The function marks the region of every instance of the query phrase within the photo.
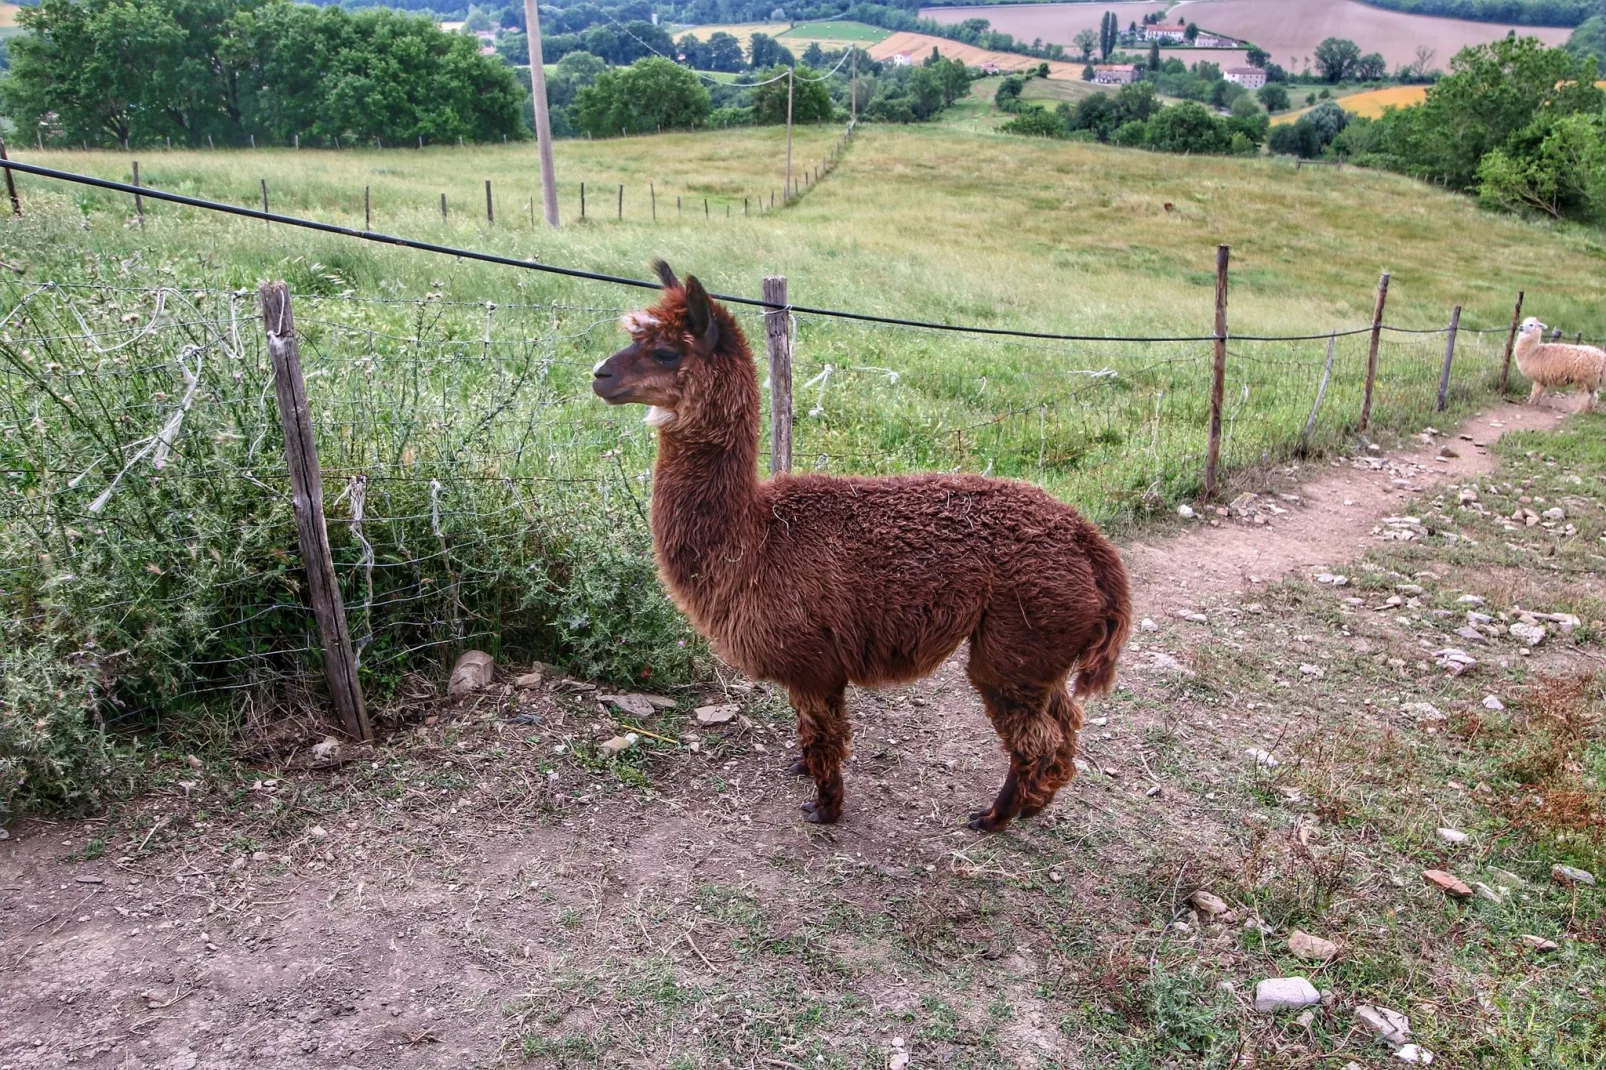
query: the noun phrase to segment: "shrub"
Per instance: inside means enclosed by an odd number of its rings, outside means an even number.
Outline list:
[[[575,129],[594,137],[608,137],[676,129],[690,129],[704,124],[710,112],[710,97],[695,73],[667,59],[653,57],[637,61],[627,68],[606,71],[598,75],[592,85],[583,88],[576,94],[569,118]]]
[[[1025,105],[1013,119],[1003,125],[1002,130],[1008,133],[1042,137],[1061,138],[1065,137],[1067,132],[1064,121],[1058,116],[1040,107]]]
[[[98,720],[104,694],[95,656],[86,650],[63,656],[47,639],[22,648],[0,651],[0,826],[17,814],[40,810],[84,811],[101,802],[104,790],[130,758],[131,750],[114,747]]]

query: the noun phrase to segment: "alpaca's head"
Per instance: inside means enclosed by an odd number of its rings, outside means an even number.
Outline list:
[[[1521,324],[1519,330],[1519,336],[1523,338],[1536,337],[1542,339],[1547,328],[1538,318],[1529,316]]]
[[[630,337],[630,344],[595,366],[593,392],[610,404],[643,404],[651,407],[646,421],[652,426],[679,431],[733,424],[746,394],[754,391],[751,357],[733,316],[711,299],[697,278],[689,276],[682,283],[664,261],[653,264],[663,284],[663,296],[655,305],[625,315],[620,322]]]

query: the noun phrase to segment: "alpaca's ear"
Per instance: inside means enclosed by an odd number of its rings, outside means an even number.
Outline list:
[[[660,280],[665,289],[671,289],[678,288],[680,284],[678,279],[671,267],[662,258],[655,258],[651,263],[651,267]]]
[[[696,342],[697,349],[705,355],[713,351],[719,340],[718,324],[713,314],[711,299],[696,276],[688,276],[685,283],[687,317],[686,330]]]

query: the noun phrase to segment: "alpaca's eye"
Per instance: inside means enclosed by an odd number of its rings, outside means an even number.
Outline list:
[[[681,354],[677,351],[665,348],[654,350],[653,356],[658,362],[666,367],[673,367],[678,364],[681,358]]]

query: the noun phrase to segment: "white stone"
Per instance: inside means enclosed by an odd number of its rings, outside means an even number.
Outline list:
[[[1245,757],[1252,759],[1257,766],[1267,769],[1274,769],[1281,763],[1267,751],[1257,748],[1247,748],[1244,752]]]
[[[1512,636],[1530,647],[1536,647],[1543,642],[1547,634],[1546,628],[1540,625],[1519,622],[1511,625],[1508,630]]]
[[[1384,1041],[1396,1046],[1406,1042],[1410,1034],[1410,1021],[1404,1014],[1385,1007],[1376,1007],[1364,1004],[1357,1006],[1355,1013],[1356,1019]]]
[[[1458,600],[1458,604],[1467,605],[1481,605],[1485,604],[1485,599],[1480,596],[1470,594],[1461,596]]]
[[[698,724],[704,726],[713,726],[729,723],[737,717],[740,711],[739,704],[732,703],[700,707],[695,710],[695,717]]]
[[[1298,957],[1312,962],[1328,962],[1338,953],[1337,945],[1331,941],[1307,933],[1301,930],[1295,930],[1288,939],[1288,945],[1291,952]]]
[[[1284,978],[1273,978],[1260,981],[1256,986],[1254,1008],[1258,1013],[1273,1013],[1286,1010],[1297,1010],[1320,1004],[1320,995],[1307,978],[1299,976]]]
[[[470,650],[464,652],[457,660],[449,678],[447,691],[449,697],[456,698],[485,688],[491,683],[494,672],[494,660],[487,652],[476,650]]]
[[[1228,908],[1226,903],[1216,895],[1200,888],[1191,894],[1189,901],[1201,914],[1212,917],[1225,913]]]
[[[1437,830],[1439,837],[1448,843],[1456,845],[1464,844],[1468,842],[1469,836],[1465,833],[1453,828],[1446,827],[1442,827]]]
[[[1140,622],[1140,630],[1144,632],[1158,632],[1158,626],[1156,622],[1149,618],[1143,618]]]
[[[1596,884],[1596,880],[1593,874],[1585,870],[1567,865],[1557,864],[1552,867],[1552,879],[1558,884],[1565,886],[1585,885],[1592,886]]]
[[[1416,1044],[1412,1043],[1404,1045],[1395,1052],[1396,1057],[1402,1061],[1414,1064],[1429,1065],[1433,1063],[1434,1057],[1432,1052]]]
[[[1187,519],[1191,519],[1195,517],[1195,511],[1189,506],[1185,504],[1180,504],[1177,509],[1177,513],[1180,518]]]
[[[339,741],[331,736],[314,745],[311,749],[312,756],[316,760],[327,760],[333,757],[339,749]]]
[[[1299,668],[1300,674],[1321,678],[1325,675],[1324,671],[1318,666],[1311,664],[1302,664]]]
[[[1484,708],[1494,711],[1501,711],[1505,709],[1504,703],[1496,696],[1491,694],[1485,696],[1482,702]]]

